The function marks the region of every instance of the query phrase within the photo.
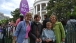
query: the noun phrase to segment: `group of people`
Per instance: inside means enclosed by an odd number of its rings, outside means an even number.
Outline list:
[[[41,18],[39,14],[34,15],[34,20],[32,21],[31,22],[32,14],[30,13],[28,11],[24,17],[23,21],[21,21],[19,22],[13,35],[13,39],[17,42],[15,43],[60,43],[65,41],[65,33],[64,28],[61,22],[58,22],[57,17],[53,14],[49,17],[51,18],[47,18],[47,15],[43,15],[45,16],[45,21],[44,19],[43,23],[41,23],[39,22]]]
[[[4,39],[6,35],[6,28],[5,30],[6,26],[5,28],[4,24],[0,24],[0,42],[3,43],[5,42]]]

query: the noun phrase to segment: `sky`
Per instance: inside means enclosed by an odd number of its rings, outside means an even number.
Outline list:
[[[22,0],[0,0],[0,12],[4,14],[5,16],[9,16],[11,19],[12,17],[10,12],[16,10],[14,9],[19,8],[20,2]],[[35,0],[27,0],[29,5],[29,7],[33,7],[33,4]]]

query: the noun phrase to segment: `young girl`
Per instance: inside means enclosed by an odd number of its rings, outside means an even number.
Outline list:
[[[46,29],[43,30],[42,35],[42,43],[54,43],[55,41],[55,37],[54,33],[52,29],[52,23],[48,22],[46,24]]]

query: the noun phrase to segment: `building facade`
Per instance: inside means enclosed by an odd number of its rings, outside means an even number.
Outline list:
[[[32,12],[33,10],[33,18],[35,14],[39,14],[41,17],[41,22],[44,18],[43,15],[47,13],[46,6],[48,5],[48,1],[50,0],[35,0],[34,2]]]

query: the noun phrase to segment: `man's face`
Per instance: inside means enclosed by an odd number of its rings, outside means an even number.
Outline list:
[[[43,17],[46,18],[46,16]]]

